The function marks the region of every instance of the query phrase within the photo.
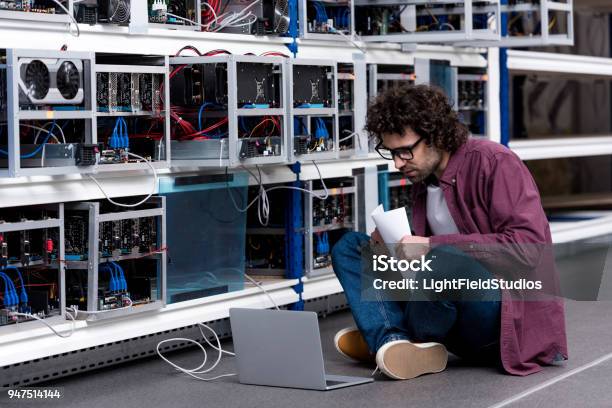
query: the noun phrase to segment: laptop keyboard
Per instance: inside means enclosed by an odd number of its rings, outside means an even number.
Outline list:
[[[326,385],[328,386],[332,386],[342,384],[346,383],[344,381],[340,381],[326,380]]]

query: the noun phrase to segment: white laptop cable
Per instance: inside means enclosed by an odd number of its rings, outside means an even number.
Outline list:
[[[203,369],[208,361],[208,354],[205,347],[199,342],[195,340],[186,338],[174,338],[166,339],[158,343],[156,350],[160,358],[177,370],[199,380],[206,381],[212,381],[220,378],[238,375],[235,373],[231,373],[219,375],[214,377],[206,378],[199,376],[202,374],[208,374],[218,366],[223,354],[231,356],[235,356],[235,354],[221,348],[220,340],[216,332],[209,326],[203,323],[197,323],[198,327],[203,339],[210,347],[218,352],[217,360],[208,369]],[[198,367],[191,369],[184,368],[173,362],[163,355],[160,349],[164,344],[172,342],[187,342],[198,346],[204,355],[203,361]],[[246,274],[243,275],[267,296],[277,310],[281,310],[270,294],[261,284],[251,277]],[[216,347],[208,340],[208,336],[204,334],[203,327],[211,332],[215,339]]]

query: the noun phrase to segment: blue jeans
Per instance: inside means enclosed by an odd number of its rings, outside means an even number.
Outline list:
[[[333,268],[343,288],[355,321],[372,352],[376,351],[388,341],[404,339],[416,342],[436,342],[444,344],[451,353],[464,358],[484,363],[499,363],[499,350],[501,295],[499,290],[490,290],[470,291],[470,301],[442,300],[386,301],[377,292],[375,301],[362,301],[361,294],[362,250],[368,250],[370,237],[361,233],[352,232],[345,234],[332,250]],[[460,277],[474,279],[488,279],[493,276],[477,261],[456,249],[449,247],[439,247],[432,250],[427,256],[436,255],[436,264],[445,266],[435,268],[435,272],[426,272],[429,277],[436,279],[451,279]],[[452,299],[461,299],[461,293],[455,294]]]

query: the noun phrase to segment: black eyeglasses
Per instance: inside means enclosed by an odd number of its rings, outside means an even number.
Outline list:
[[[383,146],[380,141],[375,148],[376,152],[384,159],[389,160],[393,160],[395,156],[403,160],[412,160],[414,157],[413,151],[416,147],[424,138],[420,137],[413,145],[401,147],[394,149],[389,149]]]

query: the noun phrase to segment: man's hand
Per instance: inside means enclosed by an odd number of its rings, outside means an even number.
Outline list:
[[[397,254],[399,258],[404,259],[416,259],[428,253],[430,248],[430,240],[426,237],[405,235],[401,240],[397,248]]]
[[[372,242],[377,245],[385,244],[384,243],[382,237],[377,229],[375,229],[372,234],[371,237]]]
[[[377,229],[375,229],[371,236],[370,246],[374,253],[380,255],[385,255],[390,256],[388,248],[385,244],[383,239],[381,235]]]

